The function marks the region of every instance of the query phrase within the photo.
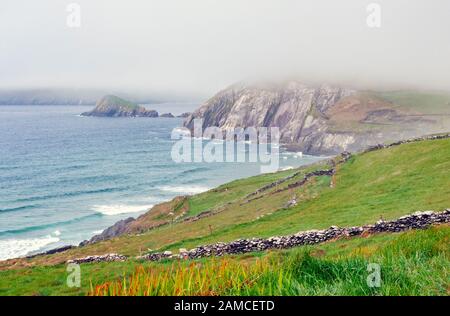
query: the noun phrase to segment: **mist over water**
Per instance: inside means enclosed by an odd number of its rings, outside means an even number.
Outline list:
[[[142,214],[154,205],[179,195],[196,194],[234,179],[260,174],[260,164],[254,163],[176,163],[171,160],[171,149],[174,142],[171,138],[171,131],[182,124],[182,118],[99,118],[78,116],[90,108],[75,106],[2,106],[0,110],[0,239],[0,259],[21,256],[69,244],[76,244],[92,236],[121,219]],[[319,158],[307,156],[300,158],[288,152],[280,162],[280,168],[288,168],[315,161]],[[148,107],[177,114],[194,109],[197,104],[165,104]]]

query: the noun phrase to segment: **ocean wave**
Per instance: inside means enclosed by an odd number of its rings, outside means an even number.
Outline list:
[[[19,234],[28,232],[40,230],[66,225],[79,222],[90,218],[101,216],[100,214],[94,213],[96,214],[91,214],[64,221],[62,221],[33,226],[31,226],[15,229],[10,230],[0,231],[0,236],[16,234]]]
[[[53,182],[50,186],[59,185],[75,184],[84,183],[92,183],[107,182],[111,183],[112,182],[123,178],[123,176],[117,175],[92,175],[88,176],[83,176],[77,177],[77,176],[64,179],[57,180]],[[97,192],[92,192],[95,193]]]
[[[184,137],[190,137],[191,135],[191,133],[189,129],[185,127],[177,127],[172,130],[172,132],[173,134],[178,135]]]
[[[199,172],[204,171],[208,171],[211,169],[207,167],[197,167],[195,168],[186,170],[181,172],[180,174],[183,175]]]
[[[139,212],[146,211],[153,207],[153,205],[128,205],[118,204],[115,204],[111,205],[96,205],[92,207],[92,210],[96,212],[100,213],[104,215],[116,215],[128,213],[134,213]]]
[[[183,182],[185,185],[188,184],[194,184],[206,182],[211,179],[204,177],[200,178],[196,178],[188,180],[184,180]]]
[[[290,156],[296,158],[307,158],[304,156],[308,156],[306,155],[305,155],[301,152],[284,152],[280,155],[285,156]]]
[[[80,171],[78,170],[84,169],[90,167],[90,165],[88,164],[77,164],[75,165],[69,165],[61,167],[54,169],[54,171],[68,171],[73,170]]]
[[[130,188],[128,187],[115,187],[111,188],[108,188],[92,190],[86,190],[71,192],[60,194],[44,195],[38,196],[19,199],[15,200],[15,202],[30,202],[39,200],[43,200],[57,198],[68,197],[72,197],[82,195],[87,195],[100,193],[104,193],[117,192],[125,191]]]
[[[210,188],[202,186],[165,186],[158,188],[162,191],[175,193],[184,194],[197,194],[208,191]]]
[[[27,209],[33,209],[39,207],[39,205],[23,205],[25,206],[14,207],[2,209],[0,209],[0,213],[4,213],[11,212],[19,211]]]
[[[26,256],[32,252],[37,251],[46,246],[53,243],[59,242],[61,240],[55,236],[48,235],[42,238],[28,239],[8,239],[0,240],[0,260],[4,260]]]

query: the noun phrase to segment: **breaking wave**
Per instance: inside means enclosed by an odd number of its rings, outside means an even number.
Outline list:
[[[60,241],[60,239],[56,236],[47,235],[47,236],[41,238],[29,239],[10,239],[0,240],[0,260],[4,260],[26,256],[32,252],[37,251],[46,246]]]
[[[201,186],[164,186],[159,188],[162,191],[175,193],[182,194],[196,194],[208,191],[210,189],[209,187]]]
[[[117,215],[127,213],[134,213],[146,211],[153,207],[153,205],[152,204],[148,205],[131,205],[117,204],[113,204],[111,205],[96,205],[92,207],[92,210],[99,213],[110,216],[111,215]]]

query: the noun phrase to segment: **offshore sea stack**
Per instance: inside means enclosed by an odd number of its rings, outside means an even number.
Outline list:
[[[96,102],[96,106],[92,111],[83,113],[80,115],[85,116],[110,117],[159,117],[158,112],[153,110],[148,110],[144,107],[131,102],[112,95],[106,95]]]

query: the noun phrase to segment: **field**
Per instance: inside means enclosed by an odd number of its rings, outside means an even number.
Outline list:
[[[281,251],[273,251],[266,254],[260,253],[222,258],[157,263],[139,262],[87,264],[81,266],[81,288],[70,288],[66,286],[67,271],[65,265],[49,267],[38,267],[19,272],[13,270],[1,272],[0,295],[196,295],[448,295],[450,274],[449,247],[450,226],[442,226],[420,231],[414,231],[398,234],[385,234],[363,238],[340,240],[321,245]],[[380,287],[368,287],[367,279],[373,271],[368,271],[369,264],[378,264],[380,268]]]
[[[386,234],[334,241],[325,244],[282,251],[192,261],[151,263],[132,260],[122,263],[82,264],[82,287],[73,289],[66,286],[67,274],[64,263],[67,259],[114,252],[134,256],[151,251],[173,250],[176,254],[179,248],[189,248],[219,241],[229,241],[246,237],[265,237],[288,234],[311,229],[323,229],[335,224],[342,227],[373,223],[380,219],[392,219],[417,211],[446,209],[450,204],[450,139],[411,143],[353,156],[348,162],[338,165],[336,175],[311,178],[305,185],[293,188],[287,186],[299,180],[310,171],[330,168],[330,161],[325,161],[303,168],[238,180],[201,194],[185,198],[182,205],[172,202],[158,209],[157,217],[146,216],[145,225],[169,216],[170,211],[184,210],[181,218],[137,235],[127,235],[57,254],[27,259],[18,259],[0,263],[0,295],[26,294],[31,295],[76,295],[89,294],[108,295],[137,294],[142,295],[167,294],[171,295],[230,294],[304,295],[315,294],[372,295],[448,295],[449,285],[448,239],[450,231],[448,226],[397,234]],[[382,270],[382,286],[378,288],[366,287],[367,267],[369,263],[379,263]],[[279,179],[285,179],[274,186],[249,197],[247,195]],[[183,220],[206,211],[211,215],[191,222]],[[286,203],[295,197],[297,205],[288,207]]]
[[[404,106],[410,109],[426,114],[450,114],[450,94],[447,92],[423,91],[425,92],[409,91],[403,91],[398,91],[380,92],[374,93],[378,96],[384,99],[401,106]]]

